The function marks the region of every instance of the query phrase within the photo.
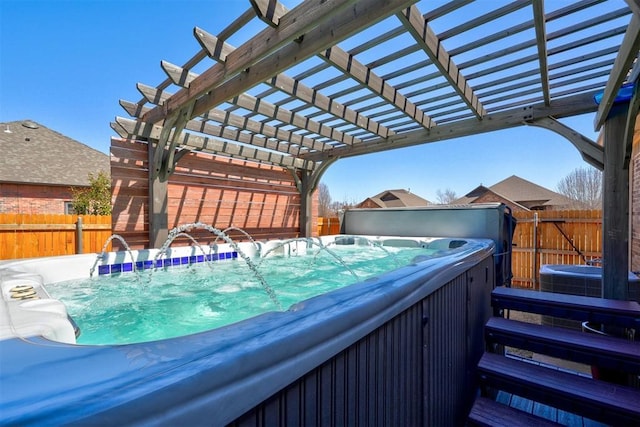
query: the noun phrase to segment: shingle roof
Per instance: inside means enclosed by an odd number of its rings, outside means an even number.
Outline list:
[[[0,182],[27,183],[57,185],[84,186],[89,185],[88,177],[90,173],[97,174],[100,170],[110,174],[110,160],[109,156],[88,146],[52,130],[40,124],[30,120],[0,123],[0,178]]]
[[[524,179],[514,175],[503,180],[490,187],[491,190],[521,204],[525,205],[529,202],[533,202],[544,201],[543,205],[548,206],[555,206],[570,205],[571,201],[567,197]]]
[[[387,190],[367,199],[375,203],[382,208],[387,207],[399,207],[422,206],[426,206],[430,204],[429,201],[406,190],[402,189],[396,190]]]
[[[489,187],[480,185],[464,196],[454,201],[455,204],[467,204],[471,203],[487,191],[490,191],[502,197],[510,200],[527,208],[543,206],[568,206],[572,204],[571,200],[564,196],[539,185],[514,175],[513,175]]]

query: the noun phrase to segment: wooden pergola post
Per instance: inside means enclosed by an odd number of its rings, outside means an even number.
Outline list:
[[[626,129],[628,109],[628,102],[613,107],[604,124],[604,161],[603,184],[603,262],[602,297],[607,299],[628,300],[629,246],[629,168],[625,165]]]
[[[313,232],[312,216],[313,208],[313,192],[316,188],[313,184],[313,178],[312,174],[303,172],[301,179],[300,192],[300,204],[299,219],[300,233],[301,237],[313,237]]]
[[[149,236],[149,248],[160,248],[168,237],[168,214],[167,210],[168,190],[168,179],[161,180],[162,174],[155,174],[149,171],[149,184],[148,191],[149,195],[148,210]],[[150,140],[148,144],[148,153],[149,165],[154,165],[154,155],[157,145]]]
[[[317,225],[312,222],[313,214],[313,193],[316,190],[322,176],[329,166],[339,159],[339,157],[334,157],[316,165],[316,167],[313,171],[305,170],[301,170],[299,176],[294,169],[292,173],[296,183],[297,188],[300,194],[299,227],[301,237],[312,237],[314,232],[314,227]]]

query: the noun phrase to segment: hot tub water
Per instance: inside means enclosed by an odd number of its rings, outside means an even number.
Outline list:
[[[212,268],[203,265],[94,278],[62,282],[46,285],[46,289],[52,297],[61,300],[82,332],[76,341],[80,344],[123,344],[164,339],[209,330],[255,316],[268,311],[280,310],[265,293],[257,276],[240,260],[216,263]],[[399,267],[408,264],[417,256],[424,257],[439,252],[435,249],[386,247],[382,250],[374,246],[354,245],[332,245],[330,249],[319,249],[295,256],[272,256],[253,263],[278,299],[280,305],[285,308],[304,300]]]

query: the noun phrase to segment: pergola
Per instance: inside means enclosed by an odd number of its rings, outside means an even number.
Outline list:
[[[632,99],[614,103],[623,84],[636,82],[639,74],[635,62],[640,45],[640,2],[636,0],[591,0],[569,1],[517,0],[512,2],[459,0],[444,2],[404,0],[303,0],[290,10],[277,0],[251,0],[251,8],[215,35],[200,27],[192,32],[202,48],[183,66],[161,62],[168,79],[154,86],[137,84],[143,98],[137,102],[120,101],[131,118],[118,117],[111,127],[122,137],[149,141],[150,156],[149,219],[152,245],[166,239],[166,182],[182,155],[193,150],[285,167],[293,172],[302,201],[300,219],[301,235],[311,235],[310,207],[312,194],[325,170],[338,159],[526,125],[543,127],[566,137],[590,164],[604,171],[604,201],[603,242],[605,297],[623,299],[629,266],[629,164],[635,120],[640,102],[632,87]],[[600,145],[562,123],[558,119],[595,112],[595,130],[603,129],[604,143]],[[252,29],[260,19],[262,29],[237,47],[228,41],[250,23]]]

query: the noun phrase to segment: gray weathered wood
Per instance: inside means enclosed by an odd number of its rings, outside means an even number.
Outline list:
[[[621,46],[603,94],[602,100],[594,121],[595,130],[599,130],[604,123],[612,107],[620,87],[624,81],[628,71],[632,63],[636,58],[640,49],[640,16],[634,14],[632,17],[627,29]]]
[[[543,96],[545,104],[549,105],[550,101],[549,75],[548,68],[546,30],[546,20],[544,12],[544,4],[543,0],[533,0],[534,22],[535,22],[536,40],[539,61],[540,75],[540,81],[542,88]]]
[[[320,153],[311,153],[303,158],[316,161],[333,156],[339,156],[344,158],[362,154],[382,151],[432,142],[445,140],[519,126],[537,119],[550,116],[560,118],[596,111],[597,107],[593,101],[594,92],[587,93],[566,97],[553,101],[549,107],[542,103],[520,107],[486,116],[481,122],[474,118],[436,126],[428,130],[419,130],[391,136],[385,139],[372,139],[363,144],[346,147],[336,147],[329,151]]]
[[[229,102],[243,108],[257,113],[292,125],[302,129],[306,129],[310,131],[332,139],[338,142],[349,144],[357,143],[361,141],[334,129],[316,122],[306,117],[301,116],[283,108],[278,107],[267,101],[243,93],[238,95]],[[188,88],[191,82],[195,80],[198,75],[192,72],[187,72],[179,67],[162,60],[161,65],[163,69],[177,85]],[[327,144],[307,138],[304,145],[318,149],[327,149],[332,147]]]
[[[396,15],[436,66],[477,117],[481,119],[486,113],[481,103],[447,51],[442,45],[441,41],[429,26],[416,6],[412,6],[399,13]]]
[[[624,104],[612,108],[604,126],[604,158],[605,164],[603,176],[603,223],[603,262],[602,293],[603,298],[623,300],[628,300],[629,243],[629,171],[623,164],[625,148],[626,144],[624,140],[628,106]]]
[[[226,79],[252,67],[258,62],[283,48],[301,36],[326,26],[327,21],[339,14],[355,0],[344,1],[338,0],[310,0],[304,2],[282,17],[277,28],[268,28],[262,31],[227,56],[227,60],[222,64],[217,64],[205,71],[192,84],[188,90],[182,90],[175,94],[164,108],[156,108],[150,111],[144,120],[150,122],[155,123],[175,113],[190,99],[196,98],[208,93],[222,83]],[[210,104],[202,103],[197,107],[196,114],[200,114],[223,101],[229,99],[254,85],[260,81],[267,79],[271,75],[266,75],[224,99]],[[286,55],[286,63],[278,72],[295,62],[296,56]],[[317,42],[307,44],[310,51],[306,56],[310,55],[315,51],[322,49],[322,46],[315,47]],[[386,12],[387,8],[379,7],[382,13]],[[374,4],[379,1],[369,0]]]
[[[309,170],[314,169],[315,163],[273,152],[259,150],[255,148],[213,138],[204,137],[186,132],[182,132],[178,139],[180,146],[193,150],[207,152],[213,154],[218,154],[241,159],[267,163],[285,167],[292,167]],[[123,137],[137,136],[149,139],[159,139],[163,128],[159,126],[123,118],[117,117],[116,122],[124,131]]]
[[[380,136],[385,137],[392,133],[386,128],[348,108],[333,99],[326,96],[318,91],[307,86],[298,79],[294,79],[283,74],[278,74],[266,82],[271,85],[274,89],[287,93],[320,109],[341,118],[362,128],[375,133]],[[223,41],[200,29],[195,33],[201,45],[205,46],[210,57],[220,62],[224,62],[229,53],[236,48]],[[338,141],[351,144],[357,141],[343,139]],[[332,134],[331,139],[336,138]]]

